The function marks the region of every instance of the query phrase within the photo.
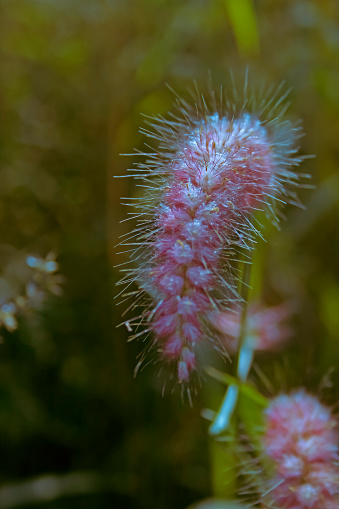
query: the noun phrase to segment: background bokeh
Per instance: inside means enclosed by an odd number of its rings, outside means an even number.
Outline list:
[[[1,327],[0,365],[0,509],[16,507],[69,508],[183,509],[193,502],[212,495],[213,482],[206,424],[200,416],[201,406],[219,403],[219,388],[203,388],[191,407],[182,404],[178,392],[161,395],[161,387],[151,365],[133,379],[135,360],[142,347],[138,342],[126,344],[127,330],[118,326],[124,306],[114,306],[115,284],[120,276],[115,266],[125,260],[114,248],[119,236],[129,230],[128,222],[119,223],[128,213],[120,204],[120,196],[136,195],[135,184],[127,179],[112,179],[133,165],[133,157],[118,155],[144,149],[145,137],[138,132],[144,115],[167,115],[175,99],[167,84],[186,99],[195,79],[204,92],[209,70],[217,83],[229,82],[229,69],[241,74],[248,65],[256,83],[285,83],[291,88],[290,118],[302,118],[305,133],[299,152],[317,156],[304,162],[301,171],[311,174],[315,190],[301,189],[299,194],[307,209],[286,208],[286,220],[279,232],[268,226],[266,232],[267,243],[259,244],[253,278],[254,294],[268,304],[293,302],[294,342],[281,355],[259,358],[258,364],[276,391],[302,385],[321,394],[323,401],[335,404],[338,396],[339,326],[339,170],[339,9],[337,0],[237,0],[3,0],[0,4],[0,120],[0,305],[5,306],[24,292],[30,276],[25,262],[28,255],[43,259],[53,250],[63,279],[63,295],[47,292],[37,312],[17,313],[18,326]],[[263,382],[260,390],[270,392]]]

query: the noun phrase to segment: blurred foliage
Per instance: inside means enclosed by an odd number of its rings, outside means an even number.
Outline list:
[[[182,508],[211,494],[210,465],[206,424],[198,413],[211,389],[201,391],[192,408],[182,405],[178,393],[161,395],[162,387],[151,365],[133,380],[133,368],[142,344],[126,344],[127,330],[117,328],[124,305],[116,308],[113,299],[118,273],[112,266],[125,260],[113,250],[119,236],[129,229],[128,223],[118,223],[127,216],[119,202],[120,197],[138,193],[129,179],[113,180],[113,175],[123,175],[134,159],[118,155],[143,149],[144,138],[138,131],[143,115],[167,114],[175,98],[166,83],[186,98],[195,78],[204,91],[209,70],[217,84],[229,80],[229,68],[241,73],[248,64],[254,81],[279,84],[283,79],[292,87],[290,116],[303,119],[305,134],[300,153],[317,155],[303,164],[302,171],[311,174],[316,190],[299,190],[306,210],[288,209],[280,232],[266,228],[267,242],[259,245],[253,283],[267,304],[291,301],[296,309],[294,342],[282,355],[258,357],[255,376],[260,390],[266,395],[301,384],[322,394],[324,400],[332,404],[338,397],[339,373],[329,371],[338,364],[339,244],[338,226],[339,200],[338,146],[339,118],[339,21],[337,0],[256,0],[171,0],[3,0],[0,5],[1,80],[0,85],[0,191],[1,245],[0,305],[18,295],[25,278],[23,269],[27,255],[42,259],[54,249],[63,279],[63,295],[46,298],[42,310],[28,317],[20,316],[17,330],[3,330],[0,354],[0,507],[93,508]]]

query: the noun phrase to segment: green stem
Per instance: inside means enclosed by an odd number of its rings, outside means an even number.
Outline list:
[[[239,353],[237,367],[237,377],[243,382],[245,382],[251,367],[253,359],[253,349],[245,342],[249,287],[251,272],[251,261],[244,263],[242,282],[240,290],[240,294],[243,301],[243,306],[241,316],[240,328],[238,341],[239,347]],[[217,414],[209,429],[209,434],[214,437],[220,435],[229,428],[230,420],[236,407],[239,391],[239,387],[234,384],[230,384],[227,389],[223,401]]]
[[[248,298],[250,286],[250,282],[252,263],[252,259],[249,263],[245,263],[243,273],[242,284],[240,293],[244,302],[242,310],[239,337],[238,341],[239,347],[239,351],[237,369],[237,377],[243,382],[245,382],[253,362],[254,353],[253,349],[249,344],[245,342],[247,321],[248,305]]]
[[[250,282],[252,263],[251,259],[248,263],[244,262],[244,265],[242,281],[240,292],[240,295],[243,301],[243,305],[242,309],[241,318],[240,328],[238,342],[239,340],[239,349],[243,345],[246,332],[246,324],[248,305],[249,286]]]

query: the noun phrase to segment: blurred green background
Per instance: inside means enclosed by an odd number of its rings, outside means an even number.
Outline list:
[[[1,328],[0,364],[0,509],[14,507],[69,508],[185,508],[191,503],[212,494],[211,465],[206,423],[199,417],[202,405],[218,405],[222,390],[207,383],[191,407],[181,404],[179,393],[161,395],[162,388],[151,365],[133,379],[135,360],[142,347],[138,342],[126,344],[127,330],[118,327],[123,309],[113,301],[119,274],[113,266],[124,261],[114,248],[119,236],[129,230],[128,223],[118,224],[128,212],[120,204],[120,197],[135,194],[135,184],[127,179],[113,179],[113,175],[123,175],[134,160],[118,155],[143,149],[144,138],[138,131],[143,115],[167,114],[175,99],[166,84],[185,97],[195,78],[204,92],[209,70],[217,83],[229,82],[229,69],[242,73],[248,64],[255,81],[278,84],[283,80],[292,87],[290,117],[302,119],[306,136],[301,139],[301,154],[316,154],[302,165],[302,171],[311,174],[316,190],[300,190],[300,196],[307,209],[285,208],[287,219],[280,232],[266,228],[267,243],[260,243],[253,277],[254,293],[266,303],[293,302],[295,336],[292,344],[282,355],[257,360],[276,391],[300,385],[321,393],[325,402],[335,403],[338,397],[339,377],[335,369],[339,359],[339,226],[339,9],[337,0],[256,0],[3,0],[0,4],[0,120],[0,236],[0,305],[5,304],[19,294],[26,283],[25,256],[44,257],[53,249],[64,279],[62,296],[49,296],[39,311],[18,317],[18,327],[12,331]]]

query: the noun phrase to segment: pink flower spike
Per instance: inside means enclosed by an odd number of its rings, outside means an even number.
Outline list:
[[[252,304],[248,308],[245,341],[255,350],[269,351],[278,348],[287,340],[292,336],[292,329],[286,324],[286,320],[290,317],[291,313],[289,306],[283,305],[271,307],[267,307],[257,304]],[[225,344],[231,353],[237,352],[238,348],[238,341],[240,329],[241,311],[225,311],[216,316],[215,321],[215,327],[225,336]]]
[[[203,341],[220,346],[215,333],[215,323],[233,301],[239,301],[231,260],[236,245],[251,251],[258,230],[252,225],[257,209],[272,210],[274,200],[296,201],[295,195],[288,190],[289,184],[295,186],[300,176],[292,170],[302,159],[295,157],[295,142],[300,135],[298,127],[281,118],[284,108],[279,100],[275,107],[264,108],[261,102],[260,111],[256,111],[246,96],[237,113],[235,107],[230,110],[209,111],[204,99],[198,98],[202,105],[201,110],[195,106],[191,108],[183,101],[179,102],[182,121],[178,116],[173,122],[160,118],[151,123],[154,133],[144,132],[161,142],[161,149],[152,154],[146,153],[147,161],[132,172],[135,178],[145,184],[146,195],[132,204],[137,208],[137,226],[121,244],[126,246],[132,261],[138,266],[127,271],[123,280],[128,288],[135,280],[139,285],[139,292],[126,291],[126,296],[132,295],[135,300],[130,309],[145,305],[144,313],[138,320],[138,327],[145,324],[145,331],[153,333],[153,341],[161,355],[161,359],[177,363],[178,380],[186,383],[197,366],[194,359],[194,369],[184,357],[186,347],[196,359],[196,349]],[[175,344],[183,349],[169,347],[173,337],[180,338]],[[268,118],[261,117],[266,110]],[[247,113],[244,104],[251,110]]]
[[[330,509],[337,507],[339,491],[338,452],[338,437],[336,431],[336,422],[329,409],[324,406],[314,397],[307,394],[303,389],[289,395],[280,395],[272,401],[266,412],[265,434],[263,439],[265,454],[272,460],[274,467],[273,489],[269,490],[273,505],[280,508],[289,509]]]

